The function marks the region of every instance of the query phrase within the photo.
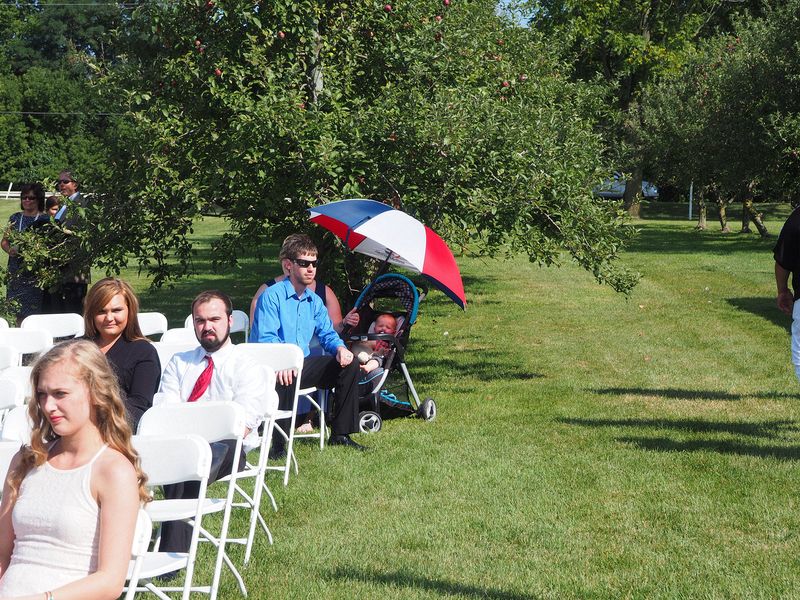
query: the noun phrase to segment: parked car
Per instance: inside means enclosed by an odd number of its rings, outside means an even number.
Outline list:
[[[626,185],[626,181],[619,172],[614,172],[611,179],[606,180],[598,186],[593,189],[594,195],[604,198],[615,199],[619,199],[623,198]],[[642,180],[642,196],[651,200],[659,197],[659,191],[657,186],[647,181]]]

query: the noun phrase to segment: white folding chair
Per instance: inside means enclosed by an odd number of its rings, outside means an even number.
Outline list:
[[[250,510],[248,532],[246,538],[229,538],[227,543],[235,543],[245,545],[244,565],[248,564],[251,555],[257,524],[260,523],[267,536],[269,543],[273,543],[272,535],[263,516],[260,511],[262,492],[266,491],[274,508],[278,510],[274,497],[265,482],[265,477],[274,421],[271,410],[265,417],[264,429],[259,441],[259,445],[255,447],[248,453],[248,458],[257,448],[258,456],[256,463],[246,462],[245,468],[237,473],[236,491],[241,496],[241,500],[235,501],[233,507],[238,508],[244,508]],[[271,407],[277,406],[277,394],[275,390],[275,373],[273,369],[265,364],[258,367],[262,369],[265,385],[265,407]],[[250,494],[242,488],[240,482],[244,479],[253,479],[253,493]],[[221,478],[220,481],[224,481],[228,478]]]
[[[175,328],[166,330],[163,334],[160,341],[165,344],[184,343],[193,343],[193,347],[198,346],[198,341],[194,329],[185,327],[183,328]]]
[[[126,577],[127,585],[127,592],[124,600],[131,600],[134,598],[146,557],[147,557],[152,533],[152,521],[144,508],[140,508],[138,512],[131,552],[131,559]]]
[[[20,365],[20,353],[14,348],[7,345],[0,345],[0,371],[10,367]]]
[[[84,320],[81,315],[74,313],[62,313],[60,314],[42,314],[30,315],[23,320],[20,326],[21,329],[37,329],[47,331],[54,338],[70,338],[79,337],[84,335]]]
[[[10,380],[14,381],[18,384],[23,396],[23,402],[30,400],[32,397],[32,385],[31,378],[32,366],[12,366],[0,371],[0,380]]]
[[[193,433],[201,436],[209,443],[235,439],[234,450],[234,473],[224,479],[228,482],[226,499],[206,498],[202,508],[203,515],[222,512],[222,523],[217,537],[201,526],[202,540],[211,542],[218,550],[211,585],[198,591],[207,591],[213,600],[217,596],[223,561],[227,564],[235,578],[243,595],[247,594],[245,584],[238,570],[227,555],[225,549],[238,476],[236,469],[241,451],[245,425],[245,414],[242,406],[231,401],[221,402],[205,401],[189,403],[163,403],[146,410],[139,423],[138,433],[144,436],[182,433],[186,434]],[[176,519],[163,517],[158,511],[159,504],[152,502],[147,509],[154,521],[162,522]],[[160,502],[173,502],[171,499]]]
[[[243,311],[236,309],[232,310],[232,323],[230,333],[244,332],[245,343],[249,338],[250,322],[248,314]],[[184,321],[184,327],[187,328],[193,329],[193,315],[189,314]]]
[[[207,500],[206,495],[212,457],[209,443],[199,435],[178,434],[174,435],[136,435],[132,437],[132,443],[140,457],[142,469],[148,476],[148,486],[166,485],[189,481],[199,481],[198,499],[178,500],[155,500],[145,505],[145,510],[152,521],[183,520],[193,523],[190,546],[187,552],[161,552],[156,548],[145,555],[137,574],[129,567],[130,579],[125,600],[131,600],[137,592],[151,592],[165,600],[169,600],[168,592],[182,592],[182,600],[188,600],[191,591],[209,593],[211,588],[192,586],[198,543],[202,527],[202,519]],[[158,585],[152,578],[181,569],[186,569],[183,586],[178,587],[166,587]],[[140,579],[151,580],[141,585]]]
[[[5,482],[12,459],[21,448],[20,442],[16,441],[0,441],[0,477],[2,477],[1,481]]]
[[[157,341],[151,343],[156,349],[159,357],[162,374],[163,373],[174,354],[195,349],[198,345],[196,338],[190,342],[189,341],[168,343],[161,341]]]
[[[24,405],[13,408],[8,412],[3,420],[2,427],[0,431],[0,440],[5,441],[13,441],[18,443],[29,444],[31,439],[31,434],[33,426],[28,417],[28,407]]]
[[[11,379],[4,379],[0,378],[0,423],[4,419],[7,413],[12,409],[18,406],[22,406],[25,400],[23,386],[19,383]]]
[[[9,324],[5,318],[0,317],[0,329],[7,329],[9,328]]]
[[[53,345],[53,336],[45,330],[29,328],[24,329],[20,328],[10,328],[6,329],[0,329],[0,345],[5,345],[10,346],[20,353],[20,366],[23,354],[38,354],[49,350]]]
[[[297,380],[292,409],[278,411],[274,416],[274,420],[290,419],[289,432],[284,432],[280,427],[276,427],[277,432],[287,440],[286,462],[284,466],[268,466],[269,470],[278,470],[284,472],[284,485],[288,484],[290,468],[294,465],[295,475],[299,472],[297,461],[294,452],[294,439],[299,438],[319,438],[320,449],[324,448],[324,442],[326,433],[325,414],[324,407],[309,395],[317,389],[315,387],[301,388],[300,376],[302,372],[304,356],[302,350],[294,344],[245,343],[236,345],[236,351],[245,352],[260,364],[268,365],[276,372],[281,370],[292,369],[297,373]],[[300,396],[305,396],[314,407],[319,411],[320,423],[319,433],[297,434],[295,430],[298,402]]]
[[[154,335],[163,335],[168,329],[168,322],[166,316],[159,312],[139,312],[137,316],[139,325],[143,335],[147,337]]]

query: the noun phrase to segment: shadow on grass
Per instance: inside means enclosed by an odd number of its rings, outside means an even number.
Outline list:
[[[537,597],[525,594],[485,588],[444,580],[426,578],[406,571],[382,572],[369,571],[361,569],[341,567],[330,572],[329,577],[336,579],[353,580],[368,583],[375,583],[387,586],[429,590],[444,596],[456,595],[465,597],[495,600],[536,600]]]
[[[680,226],[663,225],[657,228],[653,227],[640,229],[637,237],[627,250],[628,253],[655,253],[662,252],[666,254],[697,253],[726,256],[736,252],[752,253],[754,245],[758,247],[771,248],[774,243],[774,237],[763,239],[756,234],[752,234],[700,232]]]
[[[484,381],[509,380],[529,380],[543,378],[543,374],[525,370],[515,363],[509,363],[505,354],[501,352],[482,348],[473,350],[456,350],[450,349],[450,353],[458,358],[449,358],[443,357],[434,350],[428,349],[424,350],[424,354],[430,356],[437,356],[436,360],[429,364],[421,363],[409,367],[413,381],[425,384],[431,384],[440,380],[444,374],[458,374],[462,377]],[[417,344],[414,351],[423,353],[422,344]]]
[[[668,429],[698,433],[716,432],[772,439],[781,437],[782,434],[800,431],[800,427],[792,420],[780,420],[757,423],[747,423],[708,421],[697,419],[682,419],[678,420],[656,419],[601,419],[559,418],[557,422],[573,425],[592,427],[634,427]]]
[[[744,297],[740,298],[729,298],[725,300],[733,307],[765,319],[784,330],[789,334],[791,326],[791,317],[785,315],[777,308],[774,297]]]
[[[589,390],[594,393],[602,395],[619,395],[660,396],[671,399],[708,401],[709,400],[737,401],[747,398],[778,399],[800,399],[800,394],[793,394],[782,392],[763,392],[740,394],[733,394],[728,392],[708,390],[695,390],[676,388],[649,389],[641,388],[615,388],[601,388]]]
[[[622,437],[616,438],[617,442],[632,444],[643,450],[665,452],[712,452],[761,458],[775,458],[781,460],[800,460],[800,448],[796,447],[768,446],[761,446],[730,441],[702,440],[678,441],[667,438]]]

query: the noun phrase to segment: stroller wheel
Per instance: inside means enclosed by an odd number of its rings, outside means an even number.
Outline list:
[[[421,404],[417,412],[418,416],[423,419],[427,421],[431,421],[435,419],[437,414],[437,409],[435,401],[431,398],[426,398]]]
[[[382,418],[376,411],[367,410],[359,413],[359,431],[363,433],[376,433],[380,431],[382,427]]]

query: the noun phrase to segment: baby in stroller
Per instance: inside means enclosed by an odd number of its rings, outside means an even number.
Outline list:
[[[366,374],[371,373],[384,365],[384,362],[392,348],[388,342],[380,339],[354,343],[352,347],[353,354],[356,356],[361,364],[361,370]],[[380,313],[375,320],[373,325],[369,329],[369,333],[395,335],[397,328],[397,319],[392,313]]]

